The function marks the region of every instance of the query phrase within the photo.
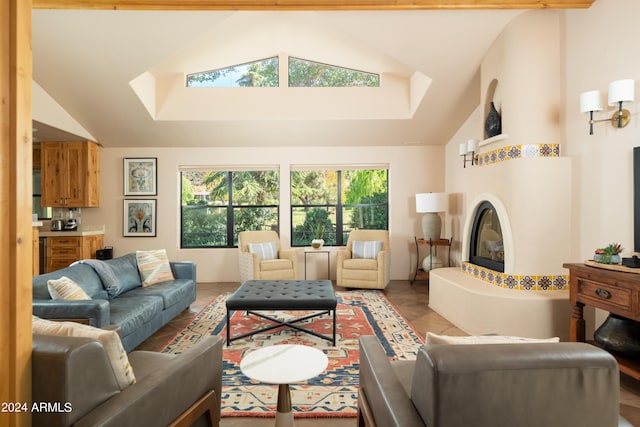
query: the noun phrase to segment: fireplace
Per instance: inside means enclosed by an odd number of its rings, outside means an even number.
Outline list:
[[[469,253],[469,261],[474,264],[500,273],[504,273],[504,265],[505,253],[504,242],[501,225],[495,207],[488,201],[484,201],[478,207],[476,211],[471,230]]]
[[[546,271],[546,258],[539,248],[545,247],[545,253],[553,250],[563,239],[548,247],[549,235],[560,235],[559,230],[554,229],[560,216],[534,196],[533,191],[527,191],[516,195],[491,193],[479,193],[469,202],[461,242],[462,261],[460,267],[441,268],[430,271],[429,290],[429,307],[465,332],[471,335],[496,334],[543,338],[558,336],[562,340],[568,340],[568,276]],[[532,220],[538,219],[535,227],[531,227]],[[520,246],[515,250],[515,240]],[[550,259],[549,264],[558,262]]]

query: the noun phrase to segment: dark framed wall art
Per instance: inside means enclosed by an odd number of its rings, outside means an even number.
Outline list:
[[[157,158],[124,158],[124,175],[123,179],[124,185],[124,196],[153,196],[157,195]]]
[[[125,199],[123,203],[123,222],[124,226],[123,235],[126,237],[156,237],[156,199]]]

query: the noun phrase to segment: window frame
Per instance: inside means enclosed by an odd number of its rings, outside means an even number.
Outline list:
[[[291,247],[303,247],[310,246],[310,242],[307,244],[294,244],[295,227],[293,219],[294,213],[294,209],[306,208],[307,209],[320,208],[335,209],[336,222],[335,223],[336,233],[335,244],[329,244],[325,242],[324,246],[337,247],[344,247],[347,243],[344,238],[345,231],[344,226],[344,214],[345,208],[356,207],[371,207],[382,206],[382,203],[364,203],[352,204],[343,203],[343,178],[342,176],[343,172],[357,170],[386,170],[386,176],[387,197],[384,206],[386,208],[385,229],[389,230],[389,166],[372,165],[362,166],[347,165],[337,167],[335,166],[329,167],[321,165],[307,165],[303,166],[292,166],[290,170],[290,228]],[[291,176],[294,172],[313,171],[327,171],[328,169],[337,173],[337,195],[336,204],[294,204],[292,199],[293,191],[292,187],[294,181]]]
[[[267,166],[256,166],[252,167],[199,167],[189,168],[185,167],[179,169],[180,189],[180,249],[204,249],[237,248],[237,235],[235,232],[235,209],[259,209],[264,208],[276,210],[276,230],[280,229],[280,199],[278,196],[278,204],[264,204],[260,205],[252,204],[240,204],[234,203],[233,194],[233,174],[245,172],[259,172],[272,171],[278,173],[278,192],[281,184],[280,173],[279,168]],[[212,205],[204,205],[200,207],[203,209],[212,208],[226,210],[226,245],[184,246],[184,211],[185,205],[182,204],[182,194],[183,188],[182,173],[190,171],[217,172],[226,174],[227,190],[227,199],[226,204]],[[199,208],[198,206],[189,207],[189,209]]]

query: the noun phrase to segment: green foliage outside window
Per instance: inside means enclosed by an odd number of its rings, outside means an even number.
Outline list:
[[[211,247],[232,247],[237,245],[237,235],[240,230],[277,230],[279,221],[279,175],[277,171],[188,171],[182,172],[182,215],[181,226],[182,248]]]
[[[324,225],[324,235],[325,245],[345,245],[351,229],[388,229],[388,175],[387,170],[345,170],[341,171],[291,171],[292,221],[292,246],[308,246],[314,237],[314,231],[320,223]]]
[[[271,58],[225,68],[187,75],[187,87],[279,87],[279,61],[278,57]]]
[[[297,58],[289,57],[288,70],[288,86],[293,87],[380,87],[380,75],[376,74]],[[187,75],[186,82],[187,87],[279,87],[279,57],[273,57],[266,59],[229,67]]]
[[[289,87],[379,87],[379,75],[321,63],[292,57],[289,57]]]

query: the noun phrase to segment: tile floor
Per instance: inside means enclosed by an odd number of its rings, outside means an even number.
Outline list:
[[[424,336],[427,331],[441,334],[454,335],[466,335],[439,315],[428,308],[428,287],[427,282],[416,282],[413,286],[407,281],[392,281],[384,292],[390,300],[415,329]],[[165,344],[189,322],[192,317],[219,294],[234,291],[240,283],[224,283],[198,283],[197,288],[197,300],[191,305],[190,309],[183,312],[167,325],[139,346],[137,350],[157,350]],[[640,382],[621,374],[621,414],[635,426],[640,427]],[[333,427],[355,427],[357,423],[355,418],[347,419],[301,419],[296,419],[296,426],[301,427],[321,426],[328,423]],[[239,418],[231,417],[222,419],[221,427],[236,427],[245,426],[260,427],[273,425],[273,418]]]

